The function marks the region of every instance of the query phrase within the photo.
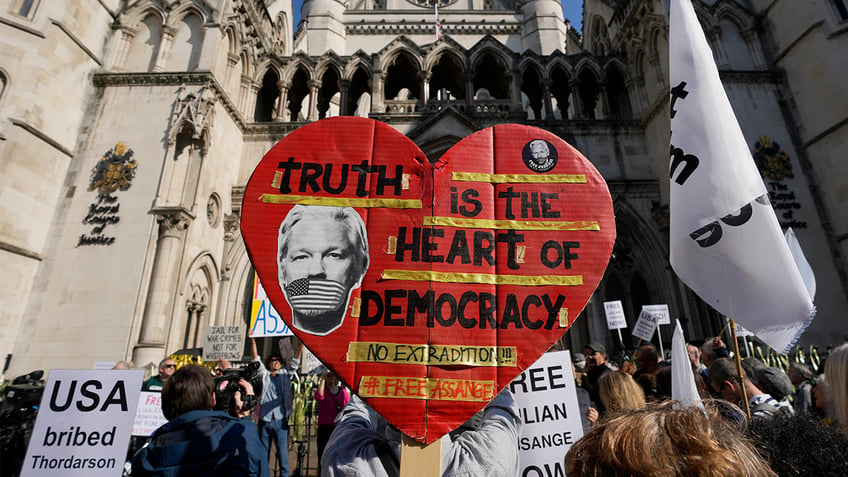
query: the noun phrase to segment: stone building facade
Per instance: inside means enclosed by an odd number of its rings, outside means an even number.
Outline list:
[[[289,0],[2,0],[0,6],[0,260],[0,354],[12,354],[11,373],[36,368],[89,367],[96,361],[132,359],[139,364],[159,361],[166,353],[202,345],[204,326],[245,323],[254,277],[238,228],[241,192],[256,164],[272,145],[300,126],[329,116],[358,115],[383,121],[410,137],[433,160],[470,133],[498,123],[525,123],[555,132],[587,156],[609,182],[619,231],[614,256],[601,286],[563,342],[576,349],[589,340],[615,342],[603,319],[603,301],[622,299],[631,326],[642,304],[667,303],[693,339],[716,334],[722,319],[676,279],[668,264],[668,4],[660,0],[585,0],[582,36],[563,19],[561,5],[553,0],[439,0],[441,38],[437,38],[433,2],[421,0],[305,0],[297,26]],[[709,38],[726,87],[784,226],[794,227],[818,279],[817,316],[801,343],[827,345],[842,342],[845,332],[848,238],[848,167],[839,159],[848,143],[848,34],[848,13],[842,0],[797,3],[789,0],[695,0],[696,8]]]

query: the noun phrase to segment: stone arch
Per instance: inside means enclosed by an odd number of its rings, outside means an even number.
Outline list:
[[[463,58],[455,51],[449,48],[441,48],[437,53],[429,57],[426,67],[430,75],[428,97],[432,100],[449,100],[454,99],[465,100],[467,96],[467,67]]]
[[[627,75],[627,68],[619,59],[612,59],[605,67],[605,87],[610,118],[615,119],[632,119],[633,116],[628,85],[630,81]]]
[[[273,120],[276,109],[275,104],[279,97],[279,75],[273,65],[268,65],[262,77],[259,89],[257,93],[253,118],[254,122],[269,122]]]
[[[311,80],[311,70],[305,63],[299,62],[290,69],[287,67],[288,80],[283,81],[289,85],[287,96],[287,104],[284,112],[284,116],[283,120],[286,120],[285,116],[287,115],[290,121],[303,121],[307,119],[308,113],[308,103],[310,92],[309,83]]]
[[[252,290],[254,275],[254,270],[250,261],[243,241],[236,231],[231,247],[226,254],[224,264],[225,275],[220,288],[218,303],[218,318],[215,322],[219,325],[249,325],[249,312],[250,306],[247,289]]]
[[[611,51],[609,34],[606,23],[601,15],[595,14],[592,18],[589,24],[591,25],[590,34],[591,42],[588,49],[596,56],[607,56]]]
[[[151,7],[143,11],[143,15],[130,27],[135,31],[127,56],[124,61],[123,70],[133,72],[147,72],[152,70],[157,58],[161,44],[161,35],[164,18],[161,13],[156,9]]]
[[[203,333],[207,326],[214,324],[214,316],[213,301],[220,278],[219,269],[210,252],[202,252],[192,262],[189,266],[180,287],[181,291],[183,307],[175,313],[176,322],[172,328],[172,334],[177,331],[181,336],[172,337],[169,349],[202,347],[204,338]]]
[[[546,74],[551,83],[550,89],[552,105],[552,113],[555,119],[567,119],[573,116],[573,105],[571,104],[572,90],[571,85],[573,82],[573,74],[566,62],[558,61],[550,66]]]
[[[510,99],[512,61],[501,50],[494,48],[484,48],[473,55],[471,59],[472,82],[475,99],[479,99],[481,90],[486,90],[493,99]]]
[[[544,118],[547,112],[544,107],[544,90],[542,84],[542,80],[541,69],[537,62],[531,61],[526,63],[522,69],[521,78],[522,108],[526,111],[528,120],[540,120]]]
[[[726,67],[732,70],[753,70],[755,65],[750,50],[749,40],[756,39],[755,35],[749,34],[747,40],[744,32],[751,32],[750,21],[737,11],[728,7],[718,9],[716,15],[717,23],[720,34],[720,47],[723,52],[727,62]]]
[[[321,83],[318,93],[317,104],[318,119],[321,119],[340,115],[341,90],[340,86],[341,76],[341,72],[339,64],[334,61],[329,61],[319,66],[318,71],[321,71],[319,78]]]
[[[0,66],[0,103],[1,105],[5,95],[6,88],[9,87],[10,80],[7,72]]]
[[[194,71],[198,68],[203,41],[204,14],[197,9],[189,7],[172,16],[173,22],[169,20],[170,26],[176,31],[168,53],[168,59],[165,65],[168,71]]]
[[[346,114],[363,117],[367,117],[371,111],[372,79],[372,75],[369,65],[363,62],[357,62],[355,67],[349,78],[350,83],[348,95],[348,103],[345,107]]]
[[[422,61],[420,55],[406,47],[398,47],[384,54],[385,61],[383,63],[384,84],[383,91],[385,100],[396,100],[400,101],[419,100],[423,99],[422,83],[420,77],[422,70]]]
[[[601,117],[601,101],[600,94],[601,90],[600,79],[601,77],[596,64],[586,61],[582,61],[576,68],[579,84],[578,95],[580,99],[582,107],[582,117],[585,119],[595,119]]]

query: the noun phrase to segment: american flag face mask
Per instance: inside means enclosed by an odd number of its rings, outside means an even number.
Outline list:
[[[306,315],[314,315],[329,311],[336,310],[342,306],[347,288],[341,283],[330,280],[311,278],[302,278],[293,281],[285,287],[288,302],[296,312]]]

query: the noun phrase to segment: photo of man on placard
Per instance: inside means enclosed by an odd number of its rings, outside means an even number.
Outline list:
[[[279,284],[292,310],[294,328],[315,335],[324,336],[340,327],[344,318],[352,290],[359,287],[369,265],[368,245],[365,225],[359,214],[351,207],[310,206],[298,204],[292,208],[280,225],[278,240],[278,262]]]

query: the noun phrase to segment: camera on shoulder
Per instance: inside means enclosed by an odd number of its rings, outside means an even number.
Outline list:
[[[215,378],[215,404],[214,409],[228,412],[230,415],[237,416],[239,411],[236,407],[235,398],[235,392],[239,391],[241,396],[242,404],[242,409],[252,409],[258,402],[258,397],[262,392],[262,380],[258,370],[261,363],[253,361],[242,367],[233,367],[222,371],[222,375]],[[239,384],[240,379],[247,381],[253,388],[253,393],[248,395],[244,386]]]

